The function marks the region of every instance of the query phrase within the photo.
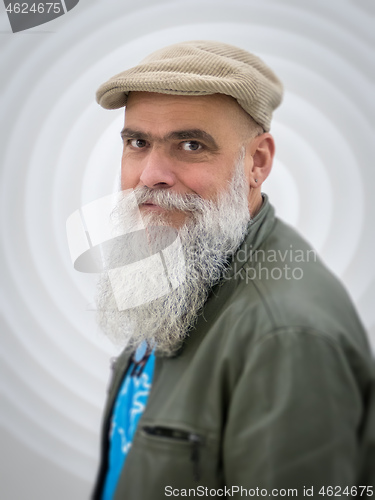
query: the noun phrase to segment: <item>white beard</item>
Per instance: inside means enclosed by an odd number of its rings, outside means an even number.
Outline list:
[[[144,187],[134,189],[139,204],[149,201],[169,210],[183,210],[187,216],[187,221],[178,231],[183,251],[184,259],[176,259],[175,266],[185,266],[186,274],[185,278],[178,288],[159,298],[130,309],[119,311],[108,275],[104,273],[99,280],[96,300],[98,309],[97,320],[99,325],[111,341],[119,345],[135,350],[144,340],[159,353],[168,356],[174,355],[181,346],[185,337],[193,326],[213,286],[219,282],[231,256],[235,253],[245,237],[250,219],[248,204],[249,188],[244,175],[244,152],[236,164],[232,180],[228,188],[220,194],[215,202],[203,199],[197,195],[179,195],[164,189],[157,190]],[[167,218],[154,213],[149,213],[143,216],[144,226],[155,225],[168,226]],[[118,251],[118,261],[123,261],[124,248]],[[129,214],[116,213],[116,217],[129,217]],[[157,245],[162,248],[163,242],[158,240]],[[136,285],[133,294],[138,294]]]

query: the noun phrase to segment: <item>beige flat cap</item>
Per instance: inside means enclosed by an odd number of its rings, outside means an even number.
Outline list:
[[[101,106],[107,109],[114,109],[126,106],[128,93],[132,91],[140,91],[161,93],[166,94],[199,96],[219,93],[231,96],[236,99],[239,104],[265,131],[269,131],[273,110],[281,103],[283,91],[283,85],[270,68],[258,57],[244,50],[231,45],[213,41],[189,41],[168,46],[153,53],[136,66],[116,75],[99,87],[96,95],[97,101]]]

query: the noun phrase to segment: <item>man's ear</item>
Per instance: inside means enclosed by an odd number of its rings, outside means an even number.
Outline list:
[[[249,174],[250,188],[259,188],[267,178],[271,170],[275,153],[275,143],[273,137],[270,133],[263,133],[253,139],[249,145],[249,153],[253,159],[252,166]]]

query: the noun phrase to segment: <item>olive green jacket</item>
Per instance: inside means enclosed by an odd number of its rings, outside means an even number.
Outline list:
[[[275,489],[295,489],[302,498],[304,486],[317,499],[322,487],[333,487],[345,497],[344,488],[355,486],[375,486],[375,385],[374,364],[364,331],[347,293],[298,234],[275,217],[273,209],[266,197],[262,208],[251,224],[248,235],[220,284],[215,286],[181,351],[173,358],[157,357],[153,383],[147,406],[141,419],[119,480],[114,500],[156,500],[179,496],[201,496],[215,488],[218,496],[241,497],[236,488],[254,489],[255,497],[270,493]],[[114,401],[129,362],[130,354],[125,351],[116,361],[104,416],[101,464],[93,498],[99,499],[107,466],[109,422]]]

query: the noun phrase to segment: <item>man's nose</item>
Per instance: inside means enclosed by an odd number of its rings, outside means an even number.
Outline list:
[[[173,186],[176,182],[173,166],[173,159],[169,158],[161,149],[156,148],[152,148],[148,154],[144,161],[144,167],[140,176],[140,180],[142,184],[150,188],[162,188],[160,187],[168,188]]]

